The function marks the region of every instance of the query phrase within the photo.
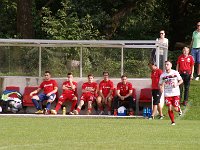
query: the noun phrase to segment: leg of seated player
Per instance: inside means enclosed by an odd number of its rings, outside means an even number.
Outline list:
[[[113,97],[111,95],[109,98],[108,96],[107,102],[108,100],[107,105],[108,111],[108,115],[111,115],[111,108]]]
[[[45,114],[50,114],[51,104],[54,100],[55,100],[56,96],[55,94],[52,94],[48,97],[47,98],[46,110]],[[42,101],[41,100],[41,102],[42,102]]]
[[[98,107],[100,111],[103,111],[103,107],[102,100],[103,98],[100,96],[98,96],[96,100]]]
[[[92,100],[88,101],[88,108],[87,115],[90,115],[92,112],[92,101],[90,101]]]
[[[59,98],[55,108],[55,110],[51,110],[52,115],[53,114],[57,114],[60,109],[62,105],[66,100],[66,94],[62,94]]]
[[[120,99],[117,95],[116,97],[114,97],[113,105],[114,109],[114,116],[117,116],[117,111],[118,107],[119,103],[118,105]]]
[[[78,105],[76,110],[74,112],[75,115],[78,115],[79,114],[81,109],[85,102],[83,102],[85,101],[81,99]]]
[[[78,97],[74,96],[71,101],[72,102],[70,110],[70,112],[73,112],[77,103],[77,98]]]
[[[134,97],[130,96],[126,98],[127,100],[128,102],[129,100],[129,114],[131,117],[134,113],[134,103],[133,98]]]
[[[39,95],[35,95],[32,97],[32,101],[35,107],[38,111],[34,113],[39,114],[43,113],[42,108],[39,102],[41,101],[39,100],[43,100],[45,96],[45,94],[41,94]]]

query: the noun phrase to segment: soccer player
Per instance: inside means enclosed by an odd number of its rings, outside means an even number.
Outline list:
[[[160,75],[162,74],[162,70],[158,68],[154,62],[150,63],[149,64],[149,68],[151,69],[151,73],[152,87],[152,91],[153,103],[153,107],[152,116],[148,119],[154,119],[154,117],[157,111],[158,110],[160,117],[159,115],[159,119],[163,119],[162,107],[161,106],[160,102],[161,94],[159,84]]]
[[[114,104],[113,102],[114,108],[114,116],[118,116],[117,115],[118,106],[119,102],[128,102],[129,104],[129,115],[132,116],[133,114],[133,108],[135,104],[135,100],[134,102],[132,95],[133,90],[132,85],[131,83],[127,81],[127,77],[126,75],[122,75],[121,78],[121,83],[120,81],[117,85],[116,94],[117,95],[114,99]]]
[[[173,107],[176,112],[179,112],[179,116],[183,115],[182,114],[182,112],[180,108],[180,92],[179,85],[183,83],[183,81],[178,71],[171,69],[172,67],[172,63],[168,60],[169,61],[165,61],[165,72],[161,74],[159,82],[160,86],[161,93],[165,92],[164,93],[165,98],[165,102],[168,107],[168,113],[171,120],[171,125],[175,125],[175,123],[173,109]]]
[[[88,77],[88,82],[83,83],[82,88],[82,95],[80,99],[80,101],[76,110],[74,110],[74,114],[77,115],[79,114],[81,109],[84,104],[85,103],[87,102],[88,104],[88,108],[87,115],[90,115],[92,111],[92,103],[96,100],[98,88],[98,84],[95,82],[93,82],[94,76],[91,74],[89,74]]]
[[[108,107],[108,115],[111,115],[111,105],[113,97],[112,95],[113,91],[113,83],[110,79],[109,81],[109,73],[107,72],[103,72],[103,77],[104,79],[100,82],[99,87],[99,97],[98,95],[96,102],[97,100],[97,104],[100,111],[99,115],[100,115],[104,114],[104,110],[103,105],[107,105]]]
[[[60,97],[59,96],[58,102],[55,108],[55,110],[51,110],[52,115],[53,114],[57,114],[59,110],[60,109],[62,104],[66,101],[70,101],[72,103],[71,108],[69,114],[71,114],[72,115],[75,107],[77,103],[77,82],[73,81],[73,77],[72,73],[68,73],[67,76],[67,81],[64,82],[62,86],[63,92]]]
[[[180,99],[182,98],[183,88],[184,85],[184,98],[183,105],[186,106],[188,102],[189,89],[190,85],[190,80],[193,79],[194,67],[194,59],[192,55],[189,55],[190,50],[189,49],[188,47],[184,47],[183,50],[183,54],[181,54],[178,58],[177,63],[176,70],[179,71],[180,74],[183,80],[183,84],[180,85]]]
[[[56,81],[51,79],[51,73],[49,71],[45,71],[44,78],[44,80],[40,85],[37,90],[34,91],[30,93],[30,95],[32,98],[32,102],[33,102],[35,106],[38,111],[34,113],[38,114],[42,114],[42,113],[46,114],[50,114],[51,104],[55,99],[56,98],[56,94],[58,90],[57,82]],[[41,106],[40,105],[43,101],[47,101],[47,102],[46,106],[45,111],[43,111]],[[38,95],[34,95],[41,91],[42,89],[43,91],[44,92]]]

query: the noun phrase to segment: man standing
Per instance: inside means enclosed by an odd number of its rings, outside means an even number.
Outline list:
[[[182,114],[182,112],[180,108],[180,94],[179,85],[183,83],[183,81],[178,71],[172,70],[172,64],[169,60],[165,62],[165,72],[161,74],[159,82],[160,86],[161,93],[165,92],[164,93],[165,98],[165,102],[168,107],[168,113],[171,120],[171,125],[175,125],[174,115],[172,106],[173,106],[175,111],[178,112],[179,112],[179,116],[183,115]]]
[[[184,47],[183,50],[183,54],[181,54],[178,58],[177,63],[176,70],[179,71],[180,74],[183,80],[183,84],[180,85],[180,99],[181,99],[183,91],[183,85],[184,87],[184,98],[183,105],[186,106],[188,101],[189,89],[190,85],[190,81],[193,77],[194,69],[194,60],[192,56],[190,55],[189,54],[190,51],[188,47]]]
[[[67,76],[67,81],[64,82],[62,86],[63,92],[61,96],[59,97],[58,102],[55,108],[55,110],[51,110],[52,115],[53,114],[57,114],[57,113],[61,107],[62,104],[66,101],[70,101],[72,103],[70,111],[69,115],[70,114],[74,114],[72,113],[77,103],[77,83],[73,81],[73,77],[72,73],[68,73]]]
[[[78,115],[81,109],[85,102],[86,103],[87,101],[88,105],[88,108],[87,115],[90,115],[92,111],[92,104],[93,102],[96,98],[97,97],[98,85],[96,82],[93,82],[94,76],[91,74],[89,74],[88,77],[88,82],[85,82],[82,86],[82,96],[81,96],[79,104],[77,108],[74,112],[75,115]]]
[[[153,105],[153,107],[152,116],[148,119],[154,119],[154,117],[158,109],[158,111],[160,116],[159,115],[159,119],[163,119],[162,107],[161,106],[160,102],[161,94],[159,84],[160,75],[162,74],[162,70],[157,67],[155,63],[154,65],[154,62],[150,63],[149,62],[149,66],[152,72],[151,72],[152,88]]]
[[[46,114],[50,114],[51,104],[55,99],[56,98],[56,94],[58,90],[57,82],[56,81],[51,79],[51,75],[49,71],[45,71],[44,78],[44,80],[40,85],[38,89],[30,93],[30,95],[32,98],[32,102],[33,102],[35,106],[38,111],[34,113],[38,114],[42,114],[42,113]],[[40,105],[43,101],[47,101],[47,102],[46,106],[45,111],[43,111],[41,106]],[[38,95],[34,95],[41,91],[42,89],[43,91],[44,92]]]
[[[117,95],[114,99],[114,104],[113,102],[114,108],[114,116],[117,116],[117,112],[119,105],[118,107],[118,102],[128,102],[129,104],[129,115],[132,116],[133,116],[134,112],[133,114],[133,108],[135,104],[135,100],[134,102],[132,95],[133,90],[132,85],[130,82],[127,82],[127,77],[126,75],[122,75],[121,78],[121,83],[120,81],[117,85],[116,94]]]
[[[99,97],[98,95],[96,102],[97,100],[97,104],[100,111],[99,115],[100,115],[104,114],[103,105],[107,105],[108,107],[108,115],[111,115],[111,105],[113,97],[112,95],[113,91],[113,83],[110,79],[109,81],[109,73],[107,72],[103,72],[103,77],[104,79],[100,82],[99,87]]]
[[[200,22],[198,22],[196,27],[197,29],[193,32],[192,37],[191,46],[192,50],[191,53],[194,58],[195,63],[197,63],[197,78],[196,76],[195,80],[199,80],[200,74]]]

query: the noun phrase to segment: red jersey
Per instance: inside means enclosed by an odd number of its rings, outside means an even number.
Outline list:
[[[179,72],[180,73],[184,73],[185,72],[191,74],[192,68],[192,67],[194,64],[194,57],[193,59],[192,55],[185,56],[184,54],[183,54],[179,56],[177,62],[177,63],[179,66],[178,70]]]
[[[132,84],[129,82],[128,82],[125,84],[124,84],[121,82],[117,84],[117,90],[120,90],[120,95],[122,96],[126,96],[129,92],[129,90],[132,90]]]
[[[152,89],[159,89],[159,83],[160,75],[162,74],[162,70],[158,68],[154,70],[152,70],[151,75],[152,85]]]
[[[98,86],[99,85],[95,82],[89,83],[90,82],[85,82],[84,84],[83,82],[82,89],[83,90],[89,90],[89,91],[85,93],[92,93],[92,94],[96,93]]]
[[[44,81],[40,84],[39,88],[43,89],[45,95],[46,94],[47,94],[51,92],[56,88],[54,87],[58,87],[57,82],[54,80],[50,80],[48,81]]]
[[[103,80],[102,80],[99,85],[99,90],[102,90],[102,92],[105,97],[109,94],[110,90],[113,90],[114,89],[113,82],[110,80],[107,81]]]
[[[63,84],[63,86],[66,85],[64,86],[68,88],[65,90],[63,90],[63,93],[68,94],[75,94],[76,96],[77,90],[77,83],[73,81],[72,80],[72,84],[75,86],[75,90],[73,90],[71,86],[69,81],[65,81]]]

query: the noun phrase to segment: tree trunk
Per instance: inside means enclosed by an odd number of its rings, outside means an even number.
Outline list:
[[[34,33],[33,22],[32,8],[33,2],[35,0],[17,0],[17,32],[20,36],[20,38],[26,39],[30,39],[35,37]]]

